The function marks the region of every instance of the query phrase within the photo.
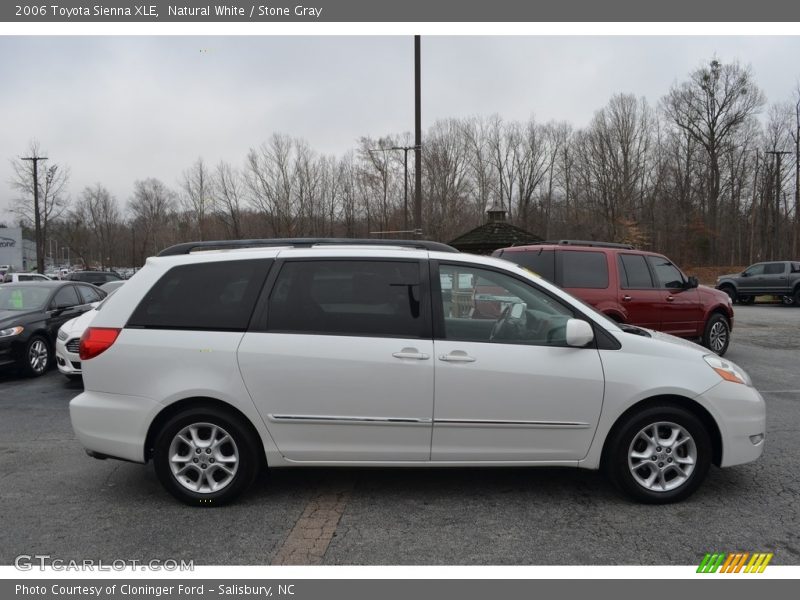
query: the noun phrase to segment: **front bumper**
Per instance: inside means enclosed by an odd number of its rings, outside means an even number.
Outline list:
[[[55,352],[56,358],[56,363],[59,370],[62,374],[69,376],[82,375],[80,356],[76,353],[70,352],[66,347],[67,342],[57,339]]]
[[[766,409],[764,400],[755,388],[735,383],[723,381],[701,395],[711,408],[722,437],[722,450],[721,467],[727,467],[751,462],[759,458],[764,450],[766,430]]]
[[[145,462],[144,447],[149,427],[162,405],[148,398],[91,391],[85,391],[70,402],[70,415],[73,429],[84,448],[92,453],[141,463]]]

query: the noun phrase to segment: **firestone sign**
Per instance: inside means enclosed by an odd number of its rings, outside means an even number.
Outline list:
[[[16,246],[16,240],[14,239],[9,238],[1,236],[0,237],[0,248],[11,248]]]

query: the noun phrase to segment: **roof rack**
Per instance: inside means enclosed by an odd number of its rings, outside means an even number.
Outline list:
[[[635,249],[633,245],[629,244],[618,243],[597,241],[561,239],[563,240],[552,240],[539,242],[529,245],[558,245],[581,246],[599,247],[610,248],[628,249],[630,250]]]
[[[161,251],[157,256],[171,256],[188,254],[194,251],[212,250],[285,246],[304,248],[321,245],[333,245],[350,246],[354,245],[375,246],[397,246],[443,252],[459,252],[454,248],[443,243],[424,240],[359,239],[339,238],[267,238],[262,239],[203,241],[180,243],[167,248]]]

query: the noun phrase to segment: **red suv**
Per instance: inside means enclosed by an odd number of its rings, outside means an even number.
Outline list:
[[[722,356],[728,348],[734,315],[730,298],[724,292],[705,286],[699,286],[696,277],[686,277],[681,270],[663,255],[637,250],[629,245],[584,241],[563,240],[501,249],[494,252],[493,256],[508,260],[532,271],[563,288],[617,322],[661,331],[684,338],[701,339],[703,346]]]

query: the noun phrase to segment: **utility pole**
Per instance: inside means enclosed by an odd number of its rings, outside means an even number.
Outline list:
[[[788,151],[774,151],[767,151],[766,154],[773,154],[776,158],[776,163],[775,202],[773,218],[772,237],[772,252],[770,258],[774,259],[779,258],[780,250],[782,246],[779,236],[779,232],[781,191],[781,164],[783,155],[792,154]]]
[[[47,157],[32,156],[34,157],[23,157],[22,160],[31,161],[33,166],[34,203],[35,231],[35,239],[37,258],[37,273],[44,274],[44,242],[42,237],[41,224],[38,196],[39,189],[38,182],[38,162],[42,160],[47,160]]]
[[[422,217],[421,182],[422,174],[421,151],[421,76],[420,65],[421,61],[420,56],[420,35],[414,36],[415,60],[415,165],[415,187],[414,210],[414,228],[418,230],[422,230]]]

